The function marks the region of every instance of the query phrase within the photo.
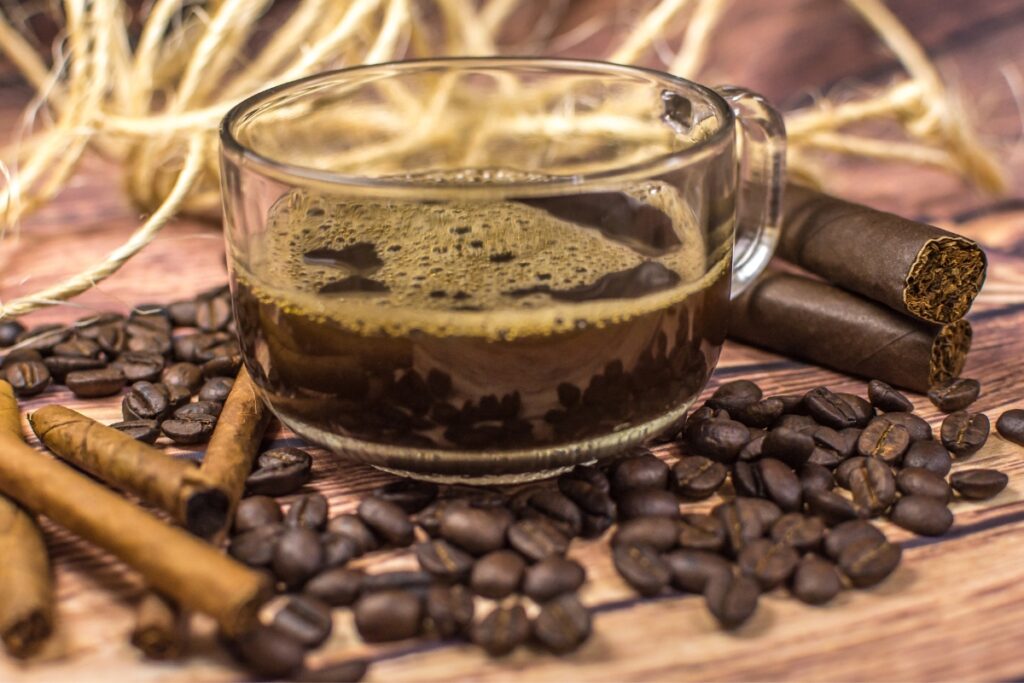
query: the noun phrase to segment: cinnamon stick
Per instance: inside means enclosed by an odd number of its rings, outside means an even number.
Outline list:
[[[135,622],[131,636],[131,643],[148,658],[159,660],[178,658],[183,651],[186,639],[186,632],[184,614],[175,603],[154,591],[148,591],[142,595],[136,607]]]
[[[251,629],[256,623],[257,612],[269,590],[269,578],[248,568],[180,528],[166,524],[88,477],[25,444],[8,419],[0,422],[0,492],[111,553],[138,571],[152,587],[177,601],[182,607],[211,615],[228,636],[237,636]],[[10,384],[0,380],[0,415],[17,414],[17,406]]]

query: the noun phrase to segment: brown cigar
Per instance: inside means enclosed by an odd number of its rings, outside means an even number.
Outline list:
[[[883,304],[899,312],[933,323],[949,323],[964,317],[980,290],[986,275],[986,256],[976,242],[944,230],[823,194],[799,185],[792,184],[786,187],[783,224],[777,255],[834,284]]]
[[[0,428],[0,491],[38,514],[44,514],[52,521],[113,554],[141,573],[152,587],[178,602],[182,607],[211,615],[229,637],[245,633],[255,625],[258,610],[269,590],[269,578],[248,568],[180,528],[166,524],[88,477],[25,444],[7,419]],[[11,385],[0,380],[0,415],[18,412]]]
[[[131,641],[147,658],[159,660],[177,658],[183,651],[186,639],[185,616],[174,602],[153,591],[146,591],[136,605],[135,622],[131,636]]]
[[[852,374],[882,380],[888,383],[924,393],[934,384],[959,375],[965,362],[972,336],[970,324],[965,319],[946,325],[930,324],[901,315],[890,309],[826,283],[793,274],[769,271],[732,303],[729,334],[731,338]]]
[[[30,425],[42,442],[54,453],[111,485],[138,496],[144,501],[168,512],[191,531],[203,537],[209,537],[225,526],[228,512],[228,499],[225,493],[206,480],[193,462],[171,457],[115,429],[110,428],[63,406],[48,405],[29,415]]]

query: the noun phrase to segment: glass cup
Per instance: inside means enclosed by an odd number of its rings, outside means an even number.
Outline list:
[[[538,478],[611,455],[678,426],[716,364],[726,333],[729,299],[752,281],[771,257],[778,233],[785,139],[781,118],[759,96],[733,86],[714,89],[659,72],[605,63],[550,59],[468,58],[380,64],[325,73],[270,89],[237,105],[221,127],[222,184],[229,269],[237,326],[247,369],[282,422],[313,443],[392,472],[437,481],[509,482]]]

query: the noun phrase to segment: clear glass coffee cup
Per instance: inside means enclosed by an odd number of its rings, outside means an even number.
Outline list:
[[[729,300],[754,279],[772,255],[778,231],[785,139],[781,117],[757,95],[734,87],[711,88],[656,71],[597,62],[549,59],[467,58],[380,64],[325,73],[270,89],[238,104],[221,126],[222,189],[231,287],[244,361],[272,410],[296,433],[335,452],[401,475],[441,481],[510,482],[539,478],[610,456],[677,427],[713,371],[725,339]]]

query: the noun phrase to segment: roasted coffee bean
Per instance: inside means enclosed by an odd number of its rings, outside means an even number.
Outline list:
[[[757,436],[748,441],[741,449],[737,457],[737,461],[748,462],[752,462],[762,457],[763,453],[763,445],[768,433]],[[693,457],[702,457],[700,456],[690,456]]]
[[[138,441],[149,444],[155,443],[160,434],[160,423],[155,420],[131,420],[111,424],[110,427],[127,434]]]
[[[873,516],[883,513],[896,499],[896,482],[891,469],[883,462],[874,458],[864,458],[859,466],[853,469],[848,475],[848,482],[854,501],[858,508]]]
[[[930,388],[927,395],[930,401],[943,412],[948,413],[964,410],[976,400],[980,394],[981,386],[977,380],[965,378],[952,378]]]
[[[818,387],[808,392],[804,397],[803,404],[807,409],[812,418],[820,424],[836,429],[841,429],[855,426],[862,417],[858,408],[850,403],[843,397],[832,392],[824,387]]]
[[[800,481],[803,495],[805,496],[809,491],[831,491],[835,485],[835,480],[833,475],[828,468],[818,464],[808,462],[800,469]]]
[[[738,463],[734,474],[734,483],[738,494],[751,497],[761,497],[770,499],[784,511],[799,511],[802,507],[802,488],[799,479],[794,471],[781,461],[771,458],[764,458],[749,467],[751,476],[743,478],[735,477],[743,463]],[[740,481],[746,481],[741,486]]]
[[[634,588],[642,596],[652,596],[658,594],[667,586],[670,578],[670,571],[668,566],[659,555],[656,550],[646,545],[628,544],[618,544],[613,547],[612,554],[615,567],[624,580]]]
[[[179,362],[166,367],[162,372],[161,380],[164,384],[184,387],[194,394],[200,387],[203,381],[201,369],[193,363]]]
[[[820,546],[825,534],[825,525],[819,517],[807,516],[797,512],[785,514],[771,526],[770,536],[773,541],[791,546],[802,552],[815,550]]]
[[[393,590],[407,590],[422,594],[431,585],[435,582],[433,575],[424,571],[408,570],[410,571],[388,571],[365,575],[362,584],[363,593],[377,592]]]
[[[472,623],[474,612],[474,602],[472,593],[464,586],[460,585],[449,586],[436,584],[430,587],[426,597],[426,613],[435,631],[439,637],[447,639],[466,635]]]
[[[819,446],[815,446],[810,456],[807,460],[805,464],[812,464],[822,466],[829,469],[833,469],[843,462],[845,457],[830,448]]]
[[[801,559],[793,575],[791,591],[795,597],[805,603],[813,605],[821,605],[829,602],[842,591],[842,577],[836,566],[831,562],[819,556],[812,554],[808,554]]]
[[[753,403],[760,401],[762,397],[762,390],[754,383],[748,380],[738,380],[721,384],[707,401],[709,407],[730,411],[738,410]]]
[[[124,348],[128,351],[133,352],[140,352],[164,355],[170,353],[172,346],[172,341],[169,335],[140,330],[136,330],[133,334],[129,335],[127,342]]]
[[[153,303],[144,303],[135,305],[129,315],[128,323],[139,325],[153,331],[170,332],[172,327],[169,311],[165,305]]]
[[[855,452],[862,430],[855,428],[848,428],[838,431],[829,427],[819,426],[812,432],[812,437],[816,445],[833,451],[843,458],[851,456]]]
[[[102,351],[96,342],[86,338],[72,337],[71,338],[54,346],[53,350],[53,354],[57,356],[80,358],[88,358],[95,359],[100,358]]]
[[[577,466],[572,470],[560,476],[558,480],[559,489],[565,494],[569,495],[562,487],[571,482],[584,482],[592,488],[605,493],[609,493],[611,489],[611,483],[603,472],[597,468],[592,466]]]
[[[868,396],[871,403],[877,408],[885,412],[897,412],[901,411],[908,412],[913,411],[913,404],[903,394],[884,382],[879,380],[871,380],[868,385]]]
[[[783,514],[783,511],[773,502],[767,499],[743,497],[739,496],[732,501],[741,508],[748,510],[758,518],[761,523],[763,529],[767,531]]]
[[[833,474],[837,484],[841,487],[848,490],[850,489],[849,475],[855,469],[863,466],[863,462],[867,459],[862,456],[854,456],[843,461],[835,470]]]
[[[966,458],[977,452],[987,440],[990,429],[989,417],[982,413],[969,413],[965,411],[957,411],[947,416],[943,421],[941,427],[941,439],[944,446],[955,456],[959,458]]]
[[[233,378],[237,376],[242,364],[242,358],[240,354],[234,354],[230,355],[224,355],[215,357],[203,363],[201,367],[203,376],[207,378],[220,377],[228,377]]]
[[[426,571],[445,581],[461,581],[468,577],[474,561],[471,555],[442,539],[436,539],[428,542],[417,544],[414,550],[420,566]]]
[[[509,526],[507,534],[509,545],[531,561],[539,561],[554,555],[564,555],[569,546],[569,539],[556,529],[552,523],[542,519],[525,519],[520,520]]]
[[[581,479],[561,479],[558,484],[560,492],[574,502],[584,514],[605,516],[614,519],[616,515],[615,505],[608,492],[607,488],[601,488]]]
[[[20,323],[14,320],[0,322],[0,348],[6,348],[15,344],[19,335],[20,335],[26,330]]]
[[[799,555],[792,546],[762,538],[752,541],[744,547],[737,559],[737,564],[742,572],[758,581],[763,590],[769,590],[783,583],[791,576],[799,561]]]
[[[275,576],[292,589],[298,588],[307,580],[319,572],[323,565],[323,548],[318,534],[311,529],[303,527],[286,528],[280,536],[273,551],[272,566]]]
[[[678,518],[679,514],[679,502],[674,493],[660,489],[634,489],[621,494],[618,498],[618,514],[620,519],[625,520],[641,517],[656,516]]]
[[[258,625],[248,631],[233,643],[234,650],[250,671],[263,678],[272,679],[285,678],[302,666],[306,653],[306,646],[289,636],[267,626]]]
[[[35,350],[44,355],[49,355],[55,346],[67,340],[71,334],[71,330],[59,324],[47,324],[32,328],[20,334],[16,341],[19,349]]]
[[[209,401],[196,401],[198,402],[186,403],[175,409],[173,414],[176,419],[189,419],[197,415],[203,415],[213,417],[218,417],[222,411],[223,405],[220,403]],[[164,385],[155,385],[161,387]]]
[[[226,296],[198,297],[195,304],[195,325],[203,332],[223,331],[227,328],[232,319],[232,312],[230,300]]]
[[[952,499],[952,490],[944,478],[927,469],[917,467],[901,469],[897,477],[897,485],[901,493],[906,496],[915,495],[921,495],[936,498],[946,504]]]
[[[524,608],[519,604],[511,606],[498,606],[482,620],[474,624],[471,629],[471,638],[474,643],[483,649],[492,657],[499,657],[508,654],[526,641],[530,633],[530,625]]]
[[[420,527],[431,537],[435,538],[440,536],[440,529],[441,517],[444,510],[454,504],[451,500],[437,500],[430,504],[412,517],[413,522]]]
[[[165,365],[164,359],[162,355],[137,352],[124,352],[119,355],[116,360],[112,362],[110,366],[121,370],[127,381],[133,383],[141,381],[157,382]]]
[[[712,515],[695,513],[690,513],[682,516],[681,524],[677,538],[678,545],[687,549],[697,550],[720,551],[726,544],[726,531],[721,521]]]
[[[378,498],[393,503],[403,509],[406,513],[411,514],[418,512],[436,499],[438,492],[437,484],[412,480],[401,479],[374,489],[372,495]]]
[[[709,577],[704,593],[705,601],[709,610],[723,628],[732,630],[739,627],[751,617],[756,610],[760,594],[760,588],[756,580],[744,575],[735,575],[731,573],[717,573]]]
[[[213,377],[205,381],[199,390],[198,397],[199,401],[204,401],[224,403],[227,399],[234,382],[233,378],[223,377]]]
[[[309,648],[316,648],[325,641],[332,631],[332,617],[330,607],[316,598],[306,595],[289,596],[282,607],[274,614],[270,626],[277,631],[288,636]]]
[[[767,398],[747,405],[731,413],[734,419],[751,428],[766,428],[772,425],[783,414],[784,406],[782,401],[777,398]]]
[[[904,468],[924,468],[942,477],[946,476],[951,469],[952,459],[945,447],[939,441],[929,440],[914,442],[904,456],[902,464]]]
[[[442,511],[439,532],[444,539],[475,555],[481,555],[504,547],[506,535],[510,522],[509,517],[491,509],[482,509],[463,505],[448,506]]]
[[[376,535],[392,545],[402,547],[410,545],[414,539],[414,527],[403,509],[394,503],[378,498],[371,497],[363,500],[358,506],[357,513],[360,518]]]
[[[704,421],[697,425],[695,432],[689,443],[691,447],[698,455],[702,455],[721,463],[730,464],[737,460],[740,451],[750,439],[750,433],[747,427],[737,421],[726,419],[714,419]]]
[[[362,554],[360,547],[355,540],[347,536],[330,532],[321,534],[321,540],[324,550],[324,567],[336,567],[345,565]]]
[[[52,379],[58,383],[63,383],[68,373],[77,371],[102,369],[107,365],[105,361],[101,359],[91,358],[84,358],[61,356],[50,356],[43,359],[43,363],[49,371]]]
[[[123,373],[117,368],[109,367],[103,369],[74,371],[67,374],[64,380],[65,385],[79,398],[92,398],[109,396],[120,392],[126,382]]]
[[[994,497],[1004,490],[1008,483],[1008,477],[1005,473],[992,469],[972,469],[956,471],[950,478],[950,484],[957,493],[964,498],[974,500],[986,500]]]
[[[804,412],[803,401],[803,395],[793,394],[775,396],[783,402],[783,414],[792,414]]]
[[[284,524],[268,524],[256,528],[231,538],[228,548],[229,554],[236,559],[248,565],[256,567],[263,567],[271,564],[277,544],[284,531]]]
[[[51,374],[47,367],[42,361],[34,360],[20,360],[5,366],[3,370],[2,376],[11,386],[16,396],[21,398],[33,396],[39,394],[50,384]]]
[[[762,450],[762,457],[774,458],[783,462],[794,469],[800,469],[809,459],[815,448],[815,442],[811,435],[803,433],[784,427],[777,427],[768,433],[763,443]]]
[[[934,536],[941,536],[953,525],[953,515],[944,502],[935,498],[919,495],[903,496],[894,506],[890,516],[891,520],[896,524],[919,535]]]
[[[813,491],[806,494],[805,498],[810,513],[820,516],[828,526],[834,526],[843,522],[861,517],[861,511],[855,506],[853,502],[833,491]]]
[[[737,555],[747,543],[762,536],[767,527],[756,509],[748,504],[737,502],[742,499],[737,498],[732,501],[718,505],[712,511],[712,515],[722,523],[726,536],[726,542],[725,546],[733,555]]]
[[[522,557],[516,552],[509,550],[496,550],[478,559],[472,567],[469,584],[470,588],[476,593],[484,597],[497,600],[506,597],[517,590],[522,580],[526,565]]]
[[[670,570],[670,579],[673,586],[682,591],[693,593],[703,593],[709,581],[716,576],[732,573],[732,566],[726,559],[715,553],[707,551],[683,548],[675,550],[665,554],[662,558]]]
[[[104,353],[111,357],[127,352],[129,345],[129,338],[126,326],[123,321],[113,321],[105,324],[95,326],[89,335],[98,345]],[[82,330],[80,334],[85,335],[88,330]]]
[[[875,416],[874,408],[869,401],[857,395],[848,393],[838,392],[836,394],[850,405],[856,415],[856,419],[854,427],[861,428],[865,427]]]
[[[586,573],[583,567],[575,561],[556,556],[552,556],[534,564],[526,569],[522,583],[522,592],[538,603],[543,603],[559,595],[576,591],[585,581]]]
[[[676,519],[658,516],[632,518],[621,523],[612,538],[612,545],[624,544],[646,545],[663,552],[676,546],[681,530],[680,522]]]
[[[134,420],[138,419],[155,420],[162,419],[171,410],[167,397],[159,387],[147,381],[141,381],[133,384],[122,400],[122,414],[125,420]]]
[[[329,503],[324,495],[317,493],[310,493],[297,498],[289,507],[285,520],[285,524],[290,527],[300,527],[318,530],[322,530],[326,527],[329,511]]]
[[[421,632],[424,613],[423,599],[408,590],[389,590],[362,595],[354,605],[355,624],[363,640],[370,643],[395,641],[415,637]]]
[[[525,517],[539,515],[550,521],[563,533],[568,536],[573,537],[580,535],[583,524],[583,515],[579,507],[569,498],[558,491],[549,489],[540,489],[530,494],[527,500],[527,509],[520,515]]]
[[[196,415],[186,419],[175,419],[165,420],[161,425],[162,433],[176,443],[186,445],[193,445],[207,442],[212,434],[216,425],[216,418],[206,415]]]
[[[280,507],[274,499],[266,496],[252,496],[243,499],[238,503],[234,517],[233,530],[234,534],[241,534],[266,524],[280,523],[284,518]]]
[[[191,396],[187,388],[174,385],[170,386],[160,383],[154,384],[164,392],[172,409],[177,410],[190,402]]]
[[[999,434],[1006,439],[1019,445],[1024,445],[1024,409],[1012,409],[1004,412],[997,421],[996,428]]]
[[[610,479],[611,490],[617,496],[627,491],[637,489],[666,489],[669,478],[669,465],[650,453],[620,460],[615,466]]]
[[[773,431],[782,428],[804,434],[812,435],[821,426],[813,418],[805,414],[784,414],[777,422],[774,426]]]
[[[893,412],[884,414],[885,419],[891,422],[901,425],[906,428],[910,436],[911,440],[915,442],[934,439],[931,427],[928,422],[913,413],[907,412]]]
[[[312,460],[309,454],[297,448],[283,447],[267,451],[258,456],[255,468],[246,480],[246,490],[253,494],[276,496],[288,495],[300,488],[310,480],[312,475]]]
[[[875,526],[869,522],[857,519],[845,522],[829,529],[825,537],[824,547],[826,555],[834,560],[838,559],[844,549],[848,546],[863,539],[872,539],[878,543],[886,541],[885,535]]]
[[[216,357],[237,355],[237,350],[227,348],[232,344],[231,336],[222,332],[214,333],[199,333],[174,337],[172,345],[174,358],[181,362],[204,363]]]
[[[730,419],[728,411],[711,407],[706,404],[689,413],[684,423],[681,435],[685,441],[690,441],[694,438],[697,429],[702,422],[714,419]]]
[[[195,300],[176,301],[168,305],[167,310],[172,322],[175,327],[194,327],[196,324],[196,310],[197,308]]]
[[[879,583],[891,574],[898,566],[901,556],[900,546],[875,538],[865,537],[854,541],[845,546],[837,558],[838,566],[854,586],[861,588],[871,587]]]
[[[542,606],[532,625],[534,638],[549,651],[555,654],[566,654],[575,650],[591,635],[591,620],[589,612],[574,594],[564,594],[553,599]]]
[[[726,466],[702,456],[684,456],[671,468],[673,489],[680,495],[691,500],[700,500],[711,496],[723,483],[728,473]]]
[[[352,605],[360,594],[364,575],[362,571],[337,567],[333,567],[323,571],[307,581],[303,589],[304,593],[334,607]]]
[[[359,556],[374,551],[380,546],[380,540],[359,517],[353,514],[343,514],[332,518],[328,521],[327,528],[328,533],[341,535],[352,539],[356,544]]]
[[[870,458],[877,458],[891,465],[898,464],[911,444],[910,435],[906,428],[899,424],[891,422],[884,417],[876,417],[864,428],[857,442],[857,450],[860,455]]]

